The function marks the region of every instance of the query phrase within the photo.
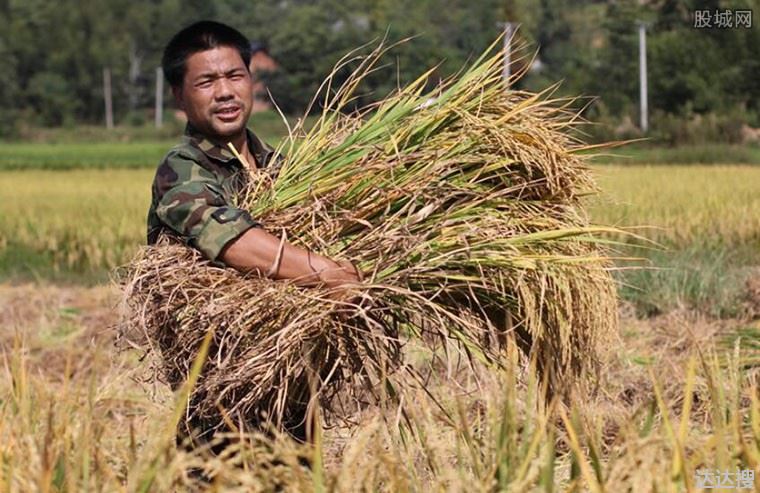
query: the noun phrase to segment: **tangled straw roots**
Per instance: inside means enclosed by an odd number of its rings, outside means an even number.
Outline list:
[[[308,406],[312,384],[327,393],[345,380],[360,375],[371,376],[374,368],[365,364],[367,359],[389,368],[399,362],[399,344],[394,313],[375,307],[370,314],[346,316],[340,303],[293,285],[240,274],[233,270],[211,267],[198,253],[164,238],[156,247],[144,249],[132,264],[125,289],[131,317],[126,324],[132,330],[139,327],[143,332],[145,341],[160,355],[162,374],[175,390],[187,379],[204,339],[210,330],[213,334],[204,367],[190,397],[190,414],[194,421],[221,423],[220,410],[234,422],[255,423],[270,415],[278,425],[288,420],[288,412]]]
[[[204,432],[223,427],[225,421],[248,426],[268,421],[279,427],[294,427],[314,398],[319,398],[327,419],[346,419],[359,407],[376,401],[387,377],[403,366],[402,347],[405,339],[415,336],[435,344],[448,337],[445,328],[453,325],[481,332],[482,326],[468,321],[460,306],[457,314],[411,292],[389,286],[369,286],[356,297],[342,302],[327,297],[328,291],[309,289],[211,266],[200,254],[164,236],[157,245],[142,250],[122,277],[128,316],[122,326],[122,334],[139,341],[159,356],[159,374],[175,391],[187,380],[205,338],[209,332],[213,333],[203,368],[189,398],[186,423],[189,427],[203,423]],[[473,334],[469,338],[484,338]]]

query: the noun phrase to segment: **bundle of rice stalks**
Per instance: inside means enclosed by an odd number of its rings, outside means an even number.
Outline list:
[[[590,226],[582,207],[582,197],[594,190],[592,178],[579,152],[587,148],[568,132],[578,119],[568,100],[550,99],[550,90],[537,94],[507,89],[501,73],[502,58],[492,47],[467,69],[427,94],[424,90],[430,72],[373,106],[348,116],[343,111],[387,48],[379,47],[366,57],[348,56],[337,65],[334,74],[353,62],[359,65],[337,91],[330,76],[323,86],[324,109],[312,129],[294,128],[279,150],[287,157],[275,180],[261,171],[239,202],[271,232],[329,257],[353,261],[367,276],[351,301],[337,302],[325,289],[300,287],[212,266],[195,251],[167,240],[142,250],[122,282],[130,312],[127,328],[144,330],[151,348],[161,356],[165,376],[176,386],[187,376],[207,332],[213,332],[206,361],[189,401],[188,416],[202,420],[256,423],[262,416],[287,425],[289,411],[306,405],[317,390],[328,412],[345,413],[332,397],[338,389],[363,398],[367,389],[395,390],[380,383],[401,366],[405,340],[434,344],[454,340],[469,357],[493,365],[500,365],[500,346],[512,339],[537,362],[551,390],[560,392],[596,366],[598,346],[616,326],[616,292],[595,234],[605,229]],[[413,381],[405,377],[393,380],[398,387]]]

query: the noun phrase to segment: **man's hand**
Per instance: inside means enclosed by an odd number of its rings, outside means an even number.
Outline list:
[[[324,286],[329,289],[327,296],[333,300],[345,303],[358,304],[361,298],[357,294],[355,286],[363,281],[363,274],[353,263],[344,260],[335,262],[331,260],[336,266],[322,271],[319,276]]]
[[[355,265],[348,261],[343,260],[335,262],[336,268],[326,270],[320,277],[325,280],[324,284],[328,289],[326,296],[337,303],[335,309],[339,318],[344,321],[355,314],[355,306],[360,305],[362,298],[361,292],[358,288],[358,284],[362,282],[364,278],[363,274]]]
[[[318,272],[319,279],[323,283],[325,287],[332,288],[359,283],[364,280],[361,272],[352,262],[344,260],[336,261],[325,258],[328,263],[327,267]]]

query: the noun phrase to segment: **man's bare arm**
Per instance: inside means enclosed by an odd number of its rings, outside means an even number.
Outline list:
[[[270,277],[274,279],[294,279],[299,286],[314,286],[322,284],[329,288],[361,281],[360,272],[348,261],[336,262],[328,258],[290,244],[287,241],[283,243],[278,266],[275,266],[274,272]],[[248,230],[237,239],[226,246],[219,257],[225,264],[244,272],[256,271],[265,275],[273,265],[280,250],[280,239],[261,228],[255,227]]]

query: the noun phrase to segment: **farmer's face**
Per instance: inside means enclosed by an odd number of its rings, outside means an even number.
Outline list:
[[[232,47],[223,46],[192,54],[186,59],[186,71],[182,86],[173,90],[179,106],[186,113],[189,123],[206,136],[219,141],[229,141],[243,134],[252,108],[252,85],[251,76],[238,51]]]

